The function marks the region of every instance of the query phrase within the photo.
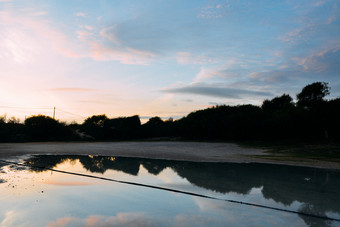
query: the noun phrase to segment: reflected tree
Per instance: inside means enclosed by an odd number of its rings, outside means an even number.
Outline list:
[[[56,165],[64,162],[78,160],[86,170],[98,173],[103,173],[109,169],[123,172],[134,176],[138,175],[141,164],[151,174],[157,175],[166,168],[171,168],[180,176],[188,180],[192,184],[210,190],[221,193],[227,193],[232,192],[245,195],[249,193],[253,188],[262,188],[262,193],[264,198],[273,200],[286,206],[290,206],[296,201],[302,203],[299,211],[325,216],[327,212],[340,213],[340,171],[318,170],[312,168],[264,164],[248,164],[226,163],[200,163],[181,161],[155,160],[136,158],[131,158],[100,156],[35,156],[25,161],[30,165],[45,166],[52,169]],[[315,221],[309,219],[309,217],[303,216],[307,224],[311,224]],[[321,225],[327,226],[327,222],[317,222]],[[40,169],[33,171],[42,171]]]
[[[318,218],[311,217],[304,215],[299,214],[299,217],[305,222],[307,226],[312,227],[328,227],[333,226],[331,221]],[[321,216],[325,216],[325,213],[318,211],[318,207],[315,207],[317,206],[311,204],[305,203],[300,207],[299,212],[310,214],[318,215]]]
[[[143,160],[140,162],[143,166],[150,174],[157,175],[161,173],[162,171],[168,167],[169,163],[168,161],[160,160],[153,160],[149,159],[151,160]]]

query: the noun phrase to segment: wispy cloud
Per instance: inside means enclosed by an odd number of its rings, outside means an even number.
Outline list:
[[[280,40],[284,42],[294,42],[300,39],[305,35],[307,31],[311,29],[311,25],[307,25],[306,27],[303,27],[295,29],[294,30],[289,32],[285,34],[281,37],[279,37]]]
[[[55,53],[61,54],[68,57],[80,57],[81,55],[74,50],[72,43],[64,33],[54,28],[49,22],[49,21],[41,17],[41,13],[37,11],[40,16],[32,16],[33,10],[30,10],[26,13],[20,13],[10,10],[0,11],[0,24],[2,28],[0,32],[0,47],[2,55],[8,60],[12,59],[16,62],[22,62],[20,63],[31,62],[36,60],[46,53],[50,54]]]
[[[90,55],[94,60],[101,61],[111,61],[109,60],[119,61],[124,64],[130,64],[147,65],[152,61],[155,56],[155,54],[149,52],[136,50],[131,48],[122,48],[111,46],[106,45],[98,42],[92,41],[91,44],[91,55]]]
[[[76,32],[77,37],[82,44],[84,49],[82,55],[78,57],[87,57],[92,59],[96,61],[118,61],[125,64],[148,65],[154,59],[156,55],[152,52],[136,49],[122,43],[115,34],[115,26],[112,26],[104,28],[97,34],[92,26],[80,26],[86,30],[80,30]]]
[[[53,89],[48,89],[48,91],[57,92],[94,92],[99,91],[98,89],[82,88],[51,88]]]
[[[79,12],[75,13],[75,16],[80,17],[85,17],[88,15],[86,13],[82,12]]]
[[[318,72],[320,73],[325,72],[334,74],[338,74],[340,70],[340,64],[339,66],[340,58],[340,44],[338,44],[334,46],[306,57],[300,58],[295,58],[296,61],[298,65],[300,65],[303,69],[303,71],[310,72],[314,72],[312,73]]]
[[[188,64],[203,64],[212,63],[216,62],[216,60],[208,56],[203,54],[195,56],[195,55],[189,52],[178,52],[176,58],[176,59],[179,64],[187,65]]]
[[[93,33],[86,30],[87,31],[78,31],[76,32],[78,39],[83,40],[87,40],[89,37],[90,36],[94,35],[93,34]]]
[[[89,25],[82,25],[81,27],[91,31],[92,29],[93,31],[94,27]]]
[[[36,17],[44,16],[48,15],[48,12],[46,11],[38,10],[34,8],[23,8],[19,10],[19,11],[27,16]]]
[[[118,45],[122,43],[119,40],[119,39],[116,34],[116,26],[109,26],[111,27],[107,27],[101,30],[100,33],[101,38],[105,40],[105,39],[110,41]]]
[[[17,62],[30,62],[40,57],[45,52],[52,53],[47,51],[52,47],[55,52],[64,56],[72,58],[91,58],[97,61],[118,61],[124,64],[138,64],[145,65],[150,63],[156,55],[150,51],[140,50],[127,45],[121,44],[114,35],[114,27],[108,27],[101,30],[99,34],[94,33],[94,27],[87,25],[81,26],[84,30],[75,31],[79,42],[76,42],[76,39],[56,29],[48,20],[39,18],[39,16],[46,15],[40,11],[35,11],[29,8],[25,13],[19,14],[13,11],[4,11],[0,12],[2,28],[0,32],[0,48],[2,57],[8,59],[12,59]],[[79,12],[76,16],[85,16],[85,14]]]
[[[224,63],[217,66],[211,67],[202,67],[199,72],[194,79],[193,83],[198,83],[216,79],[219,80],[224,80],[233,78],[237,78],[238,75],[239,77],[239,73],[241,70],[241,62],[233,58],[225,61],[224,62]],[[238,72],[235,71],[234,72],[235,66],[237,66],[238,70],[237,69]]]
[[[227,15],[232,12],[231,10],[231,6],[228,0],[223,2],[220,2],[215,4],[211,4],[207,6],[202,7],[200,12],[198,15],[199,18],[204,18],[208,19],[221,18]]]

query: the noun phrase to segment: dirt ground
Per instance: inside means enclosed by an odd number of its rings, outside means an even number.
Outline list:
[[[241,163],[245,162],[268,163],[283,164],[327,168],[340,169],[340,164],[338,163],[310,160],[275,160],[266,158],[267,154],[265,150],[254,148],[244,148],[232,143],[217,143],[195,142],[68,142],[56,142],[50,143],[4,143],[0,144],[0,159],[10,159],[19,156],[41,154],[68,155],[102,155],[109,156],[134,157],[160,159],[211,162],[234,162]]]

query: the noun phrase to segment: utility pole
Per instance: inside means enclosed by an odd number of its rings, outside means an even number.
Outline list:
[[[53,115],[53,119],[55,119],[55,113],[56,107],[54,107]]]

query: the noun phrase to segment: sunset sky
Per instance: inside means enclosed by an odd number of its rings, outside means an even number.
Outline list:
[[[152,116],[180,118],[192,111],[222,104],[230,105],[249,104],[259,105],[265,100],[288,92],[295,100],[296,95],[305,85],[317,81],[329,82],[331,89],[331,98],[340,96],[340,0],[282,0],[278,1],[268,0],[257,1],[235,0],[231,1],[175,0],[97,1],[87,0],[0,0],[0,115],[15,116],[22,120],[30,115],[42,113],[51,116],[56,106],[56,118],[68,122],[75,120],[81,123],[86,117],[96,114],[105,114],[109,117],[129,116],[137,114],[144,120]]]

